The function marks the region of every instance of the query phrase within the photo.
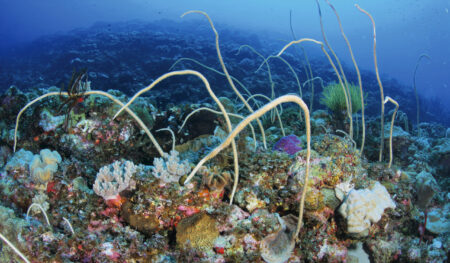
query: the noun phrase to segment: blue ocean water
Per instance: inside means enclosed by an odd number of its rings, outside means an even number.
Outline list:
[[[283,34],[285,39],[289,39],[289,10],[293,11],[293,25],[299,37],[308,37],[321,40],[321,35],[316,5],[315,1],[293,1],[289,0],[280,2],[270,1],[222,1],[218,2],[208,1],[154,1],[136,0],[124,2],[119,0],[107,1],[86,1],[66,2],[45,0],[41,1],[1,1],[0,36],[3,41],[0,45],[2,49],[33,40],[41,36],[89,26],[98,21],[115,22],[139,19],[146,21],[165,19],[180,21],[179,15],[188,10],[198,9],[208,12],[218,25],[230,26],[251,32],[252,30],[269,35]],[[362,69],[373,70],[372,45],[372,34],[370,21],[354,7],[355,2],[370,11],[377,23],[377,48],[380,72],[408,86],[412,85],[412,74],[418,57],[424,52],[433,59],[423,62],[417,76],[419,91],[423,96],[441,98],[450,96],[449,78],[450,64],[448,60],[450,39],[448,27],[450,23],[449,2],[445,0],[435,0],[431,2],[402,0],[394,1],[382,1],[357,1],[351,2],[337,1],[333,2],[340,15],[344,29],[352,45],[358,62]],[[330,41],[342,60],[351,63],[346,46],[341,37],[333,12],[324,3],[323,10],[325,29]]]
[[[122,1],[79,1],[70,3],[45,0],[47,1],[2,1],[0,21],[0,51],[7,59],[11,50],[43,36],[67,32],[76,28],[87,28],[99,21],[111,23],[135,20],[150,21],[168,20],[183,23],[179,15],[188,10],[198,9],[208,12],[220,29],[229,27],[241,30],[243,34],[252,35],[262,38],[266,37],[278,40],[273,49],[281,48],[283,41],[291,40],[289,21],[289,13],[292,12],[292,25],[298,38],[306,37],[322,40],[317,8],[315,1],[284,1],[280,3],[272,1],[221,2],[201,1],[170,1],[166,3],[159,1],[127,1],[125,5]],[[352,46],[355,57],[362,70],[374,71],[372,30],[370,20],[355,8],[355,3],[370,11],[376,22],[378,67],[384,79],[394,79],[408,92],[412,90],[413,82],[413,75],[419,56],[426,53],[430,58],[420,62],[415,79],[418,92],[421,98],[427,98],[431,111],[437,103],[448,112],[449,106],[445,99],[450,96],[448,71],[450,71],[448,46],[450,41],[448,26],[450,22],[448,0],[436,0],[431,4],[420,1],[359,1],[348,3],[338,1],[334,4],[338,12],[344,29]],[[352,63],[347,47],[340,33],[336,18],[327,4],[323,3],[324,28],[330,43],[343,62],[350,67]],[[313,56],[320,56],[320,49],[306,45],[307,51]],[[16,83],[10,82],[3,82],[2,90]],[[450,119],[446,116],[434,116],[440,119]],[[411,98],[415,99],[412,91]]]
[[[0,0],[0,220],[0,232],[34,262],[196,262],[346,262],[352,256],[376,262],[445,262],[449,256],[450,162],[450,0],[349,1],[327,0],[169,1],[150,0],[10,1]],[[311,112],[311,120],[291,102],[251,122],[251,129],[244,129],[234,145],[226,137],[252,112],[286,94],[300,98]],[[139,91],[169,73],[195,69],[193,76],[174,76],[163,80],[129,107],[137,117],[115,113]],[[14,262],[16,257],[5,243],[0,243],[0,262]],[[352,205],[371,208],[357,213],[367,215],[359,221],[349,216]],[[200,161],[226,142],[229,148],[210,160]],[[225,108],[218,107],[205,89],[209,84]],[[345,34],[360,71],[358,75],[342,30]],[[289,46],[282,55],[276,55],[291,41],[301,39],[302,43]],[[376,25],[376,47],[372,20],[355,5],[370,13]],[[387,95],[399,103],[398,111],[391,102],[383,102]],[[337,97],[342,86],[349,98]],[[230,86],[235,86],[243,94],[240,99]],[[365,124],[361,107],[360,97],[364,98]],[[219,46],[224,65],[220,62],[215,40]],[[206,14],[214,25],[218,36],[214,34]],[[327,100],[327,89],[336,101]],[[120,100],[116,106],[106,97]],[[308,171],[312,178],[311,186],[307,183]],[[297,218],[304,205],[306,214]],[[363,94],[358,93],[360,76]],[[382,105],[387,108],[382,116],[380,111]],[[229,120],[220,116],[230,112]],[[380,100],[380,83],[384,93]],[[350,101],[354,112],[348,111]]]

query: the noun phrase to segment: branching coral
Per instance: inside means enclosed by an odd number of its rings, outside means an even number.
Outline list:
[[[176,150],[172,150],[169,154],[165,153],[163,158],[154,158],[154,167],[152,171],[153,175],[161,180],[166,183],[178,182],[181,177],[186,174],[190,172],[191,169],[187,160],[181,161],[177,154],[179,154]]]
[[[102,167],[97,174],[93,189],[96,194],[103,197],[106,201],[111,200],[117,199],[120,192],[124,190],[129,186],[132,175],[136,172],[136,167],[133,162],[127,161],[116,161],[109,165]]]

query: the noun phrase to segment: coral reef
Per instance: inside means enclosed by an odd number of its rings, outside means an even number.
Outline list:
[[[285,97],[314,103],[313,91],[304,91],[303,97],[292,95],[264,97],[269,92],[280,94],[302,91],[298,84],[314,81],[302,78],[307,70],[295,67],[301,60],[292,53],[283,54],[285,62],[293,65],[291,73],[277,67],[248,74],[258,69],[259,61],[249,58],[250,54],[244,49],[237,55],[233,54],[239,46],[235,40],[251,43],[269,55],[275,47],[243,33],[228,31],[220,45],[223,50],[223,73],[208,66],[217,63],[216,53],[207,45],[209,37],[197,23],[187,21],[187,26],[168,23],[162,27],[148,27],[139,23],[111,25],[117,30],[111,33],[103,26],[64,37],[64,45],[59,41],[39,40],[51,46],[52,59],[43,55],[53,76],[30,75],[17,81],[23,87],[37,87],[24,92],[11,86],[0,98],[0,232],[33,262],[351,262],[357,258],[381,262],[448,262],[450,242],[449,229],[450,180],[448,176],[450,149],[449,127],[428,122],[426,113],[418,127],[409,126],[410,103],[394,81],[386,81],[386,93],[398,98],[405,111],[392,128],[392,167],[387,157],[378,160],[379,140],[389,141],[389,124],[380,135],[376,79],[373,74],[365,73],[367,104],[367,120],[366,149],[359,151],[362,140],[357,123],[352,137],[349,121],[321,109],[312,112],[309,126],[307,111],[301,113],[289,104],[273,106]],[[137,97],[129,108],[121,106],[132,99],[129,93],[140,90],[166,71],[171,66],[175,69],[190,69],[171,72],[193,72],[212,87],[224,87],[224,77],[242,87],[244,102],[236,100],[234,92],[219,88],[224,111],[219,114],[211,99],[204,97],[197,79],[181,75],[164,81],[163,88],[153,90],[145,97]],[[81,72],[79,82],[99,89],[118,88],[104,93],[108,98],[76,88],[61,97],[62,91],[47,83],[56,83],[74,67],[92,65],[94,70]],[[250,122],[248,117],[260,115],[270,106],[271,110],[261,117],[262,129],[250,127],[234,133],[235,151],[216,148],[230,140],[230,131]],[[324,85],[332,85],[337,73],[322,60],[311,60],[311,67]],[[360,118],[359,90],[350,88],[354,121]],[[0,248],[1,261],[12,262],[19,260],[12,249],[3,244]],[[44,98],[24,111],[15,141],[14,134],[18,112],[37,98]],[[340,106],[329,106],[334,111],[345,111],[340,87],[326,96],[340,96]],[[171,129],[176,134],[158,133],[155,142],[147,135],[161,129]],[[142,123],[126,114],[117,115],[120,107],[134,113]],[[190,59],[186,57],[203,57],[204,66]],[[53,59],[66,62],[59,68],[52,63]],[[188,118],[189,114],[203,107],[213,111],[200,111]],[[0,85],[4,85],[5,71],[0,71]],[[179,37],[179,30],[185,30],[185,36]],[[120,69],[109,66],[120,63]],[[20,73],[9,73],[17,79]],[[60,108],[65,108],[65,115],[61,115]],[[208,155],[216,156],[201,162]],[[134,59],[140,63],[128,63]]]

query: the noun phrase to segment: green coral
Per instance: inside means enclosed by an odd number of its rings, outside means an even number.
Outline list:
[[[324,87],[320,101],[324,105],[328,107],[331,110],[336,113],[340,113],[346,110],[346,104],[345,95],[341,85],[339,84],[333,83]],[[352,107],[352,113],[355,113],[362,109],[360,90],[358,86],[350,84],[348,88],[350,92],[350,96]]]

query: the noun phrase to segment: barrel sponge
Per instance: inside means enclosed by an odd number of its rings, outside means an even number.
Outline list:
[[[30,170],[31,176],[34,182],[38,184],[45,184],[51,180],[53,176],[53,172],[54,174],[58,168],[58,164],[63,160],[57,151],[52,151],[48,149],[42,149],[39,154],[35,154],[30,164]]]
[[[391,198],[385,187],[378,182],[377,182],[368,189],[355,190],[351,190],[346,199],[342,204],[339,211],[343,217],[347,219],[348,231],[350,233],[357,234],[361,234],[371,226],[371,223],[375,223],[380,220],[386,208],[391,208],[395,209],[396,206],[394,202]]]

